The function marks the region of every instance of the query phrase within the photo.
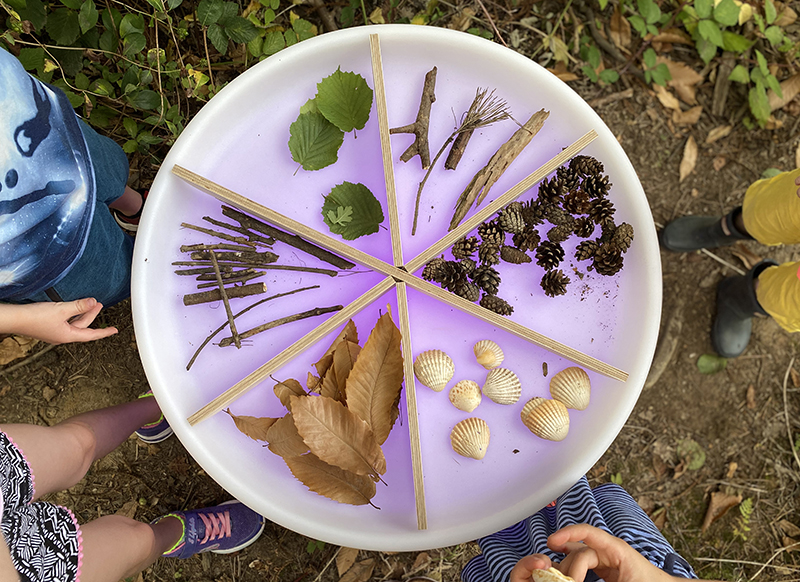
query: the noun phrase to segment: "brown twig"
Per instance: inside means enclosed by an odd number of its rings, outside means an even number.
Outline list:
[[[348,269],[353,268],[355,264],[307,241],[299,236],[290,234],[258,220],[230,207],[223,206],[222,209],[224,215],[240,223],[243,227],[260,232],[305,252],[340,269]]]
[[[311,267],[254,263],[236,262],[223,263],[219,266],[222,268],[228,267],[239,268],[256,268],[268,270],[277,270],[296,271],[327,275],[327,276],[334,277],[338,275],[338,272],[334,270]],[[176,261],[171,264],[174,266],[207,266],[211,264],[207,261]]]
[[[222,278],[225,284],[241,283],[245,283],[250,280],[264,276],[267,272],[263,271],[256,271],[252,269],[248,269],[242,272],[245,274],[239,275],[235,273],[236,276]],[[204,282],[198,283],[197,288],[200,289],[209,288],[218,284],[214,281],[210,281],[208,282]]]
[[[249,229],[222,221],[214,219],[208,216],[204,216],[202,219],[217,227],[225,228],[244,235],[252,242],[257,244],[260,243],[266,246],[272,246],[276,240],[270,237],[264,237],[249,230]]]
[[[241,340],[236,328],[226,289],[220,272],[215,252],[212,249],[209,253],[211,261],[214,267],[219,293],[222,299],[231,331],[233,341],[238,350],[241,348]]]
[[[428,138],[431,107],[436,100],[435,95],[435,87],[437,72],[435,65],[425,76],[419,108],[415,122],[405,126],[389,129],[389,134],[409,133],[414,134],[416,139],[403,153],[400,157],[400,161],[407,162],[416,155],[420,156],[422,168],[427,169],[431,163]]]
[[[478,3],[485,15],[492,28],[502,44],[508,49],[508,45],[500,33],[493,19],[489,13],[487,9],[481,0],[477,0]]]
[[[313,286],[305,287],[282,293],[277,294],[260,300],[256,302],[234,315],[234,319],[240,316],[258,306],[268,301],[303,291],[318,288],[319,288],[318,284]],[[229,324],[225,322],[208,336],[195,352],[186,367],[188,372],[196,360],[203,348],[220,332]]]
[[[251,275],[258,272],[251,268],[230,272],[222,272],[221,275],[224,281],[228,282],[239,277]],[[216,281],[216,274],[205,272],[197,275],[197,281]]]
[[[188,276],[213,273],[213,267],[202,267],[200,268],[177,270],[173,272],[178,275]],[[220,265],[220,271],[225,274],[232,271],[232,266]]]
[[[228,298],[239,298],[264,293],[266,292],[266,284],[262,283],[254,283],[238,287],[233,287],[227,290]],[[183,302],[186,306],[218,301],[222,298],[219,290],[212,290],[198,293],[184,295]]]
[[[237,243],[253,247],[257,246],[244,237],[234,236],[214,230],[205,228],[187,223],[181,223],[181,227],[187,228],[226,240]]]
[[[240,246],[221,243],[216,244],[204,244],[182,245],[179,252],[209,251],[207,250],[225,250],[237,252],[254,252],[252,247],[246,246]]]
[[[338,305],[321,308],[315,308],[307,311],[282,318],[261,325],[246,331],[242,333],[240,337],[244,339],[251,337],[262,332],[284,324],[308,318],[342,310],[343,305]],[[233,342],[233,338],[224,338],[219,342],[220,347],[225,347],[230,346]]]
[[[229,252],[215,253],[219,261],[224,263],[237,262],[246,262],[256,264],[267,264],[274,263],[278,258],[277,254],[270,252],[265,252],[261,253],[254,251],[249,252]],[[190,258],[197,261],[210,260],[210,253],[215,251],[196,251],[191,253]]]

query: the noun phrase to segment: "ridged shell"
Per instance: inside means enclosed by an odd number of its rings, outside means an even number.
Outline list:
[[[504,353],[497,343],[491,340],[481,340],[474,345],[473,350],[479,364],[488,370],[495,368],[501,365],[504,359]]]
[[[532,578],[534,582],[576,582],[573,578],[564,574],[552,567],[551,567],[546,570],[532,570]]]
[[[544,439],[554,441],[561,441],[567,436],[569,428],[569,415],[566,406],[559,401],[536,397],[530,400],[523,408],[522,421],[534,434]]]
[[[455,369],[453,360],[444,352],[440,350],[429,350],[419,354],[414,363],[414,372],[417,379],[424,385],[429,387],[437,392],[441,392],[453,377]]]
[[[457,408],[466,412],[472,412],[480,403],[482,398],[480,388],[478,384],[471,380],[462,380],[452,387],[449,393],[449,398],[452,404]]]
[[[590,380],[588,375],[582,368],[576,367],[570,367],[561,371],[552,377],[550,384],[550,392],[553,398],[562,402],[569,408],[580,410],[584,410],[588,407],[590,399]]]
[[[485,457],[490,438],[490,431],[488,425],[484,420],[472,417],[464,420],[458,423],[453,429],[450,436],[452,449],[460,455],[479,460]]]
[[[507,405],[516,403],[519,399],[521,394],[521,383],[517,375],[511,370],[504,368],[494,368],[488,372],[482,391],[484,395],[495,403]]]

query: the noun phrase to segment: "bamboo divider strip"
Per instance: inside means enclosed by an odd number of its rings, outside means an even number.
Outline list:
[[[591,130],[584,135],[519,182],[495,200],[466,220],[460,225],[426,249],[416,257],[406,264],[407,270],[412,273],[416,271],[434,257],[440,254],[458,240],[473,230],[493,214],[513,201],[582,150],[598,137],[595,130]]]
[[[397,282],[396,287],[402,344],[404,367],[405,388],[411,450],[412,470],[416,507],[418,530],[427,530],[427,522],[420,437],[416,395],[415,375],[413,369],[413,353],[412,349],[406,284],[402,282]]]
[[[617,380],[626,381],[629,374],[610,365],[476,305],[431,284],[402,269],[390,265],[378,259],[333,239],[202,177],[176,165],[173,172],[222,201],[249,212],[282,228],[289,230],[347,258],[409,285],[432,297],[535,344],[589,369]]]
[[[403,266],[403,257],[395,180],[389,129],[387,103],[379,37],[377,34],[370,34],[369,38],[370,44],[374,86],[384,173],[391,238],[393,264],[398,267]]]
[[[340,326],[368,305],[390,290],[395,282],[390,278],[386,278],[339,311],[268,361],[260,367],[193,414],[186,419],[192,427],[227,407],[244,394],[267,378],[275,371],[286,364]]]

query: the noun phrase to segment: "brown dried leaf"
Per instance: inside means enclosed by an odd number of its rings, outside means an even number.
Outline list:
[[[800,537],[800,527],[785,519],[783,519],[778,522],[778,526],[787,536],[796,537]]]
[[[702,106],[698,105],[686,111],[673,111],[673,121],[676,125],[689,126],[696,124],[701,116],[703,110]]]
[[[314,376],[310,371],[307,376],[306,386],[309,391],[318,393],[320,391],[321,383],[321,378]]]
[[[290,398],[292,395],[297,396],[305,396],[306,394],[301,385],[296,379],[289,379],[278,383],[274,387],[274,392],[283,406],[290,410]]]
[[[344,401],[341,397],[341,392],[338,385],[334,368],[331,365],[323,378],[322,377],[321,386],[319,392],[321,396],[333,399],[344,403]]]
[[[268,448],[271,452],[284,458],[302,455],[308,452],[309,448],[303,440],[296,427],[291,413],[281,418],[271,427],[267,433]]]
[[[719,519],[730,509],[738,505],[742,500],[742,495],[730,495],[720,491],[716,491],[711,493],[711,498],[701,529],[701,533],[705,533],[712,523]]]
[[[730,462],[726,473],[726,480],[732,480],[738,468],[738,463],[734,462]]]
[[[345,547],[341,547],[336,556],[336,564],[338,573],[340,577],[354,564],[359,552],[359,549]]]
[[[359,344],[344,339],[339,345],[334,352],[334,358],[333,369],[335,373],[336,381],[339,391],[339,400],[344,401],[346,397],[346,383],[349,376],[361,351]]]
[[[342,404],[329,398],[321,397],[310,397],[304,398],[292,397],[292,407],[295,423],[300,434],[313,453],[322,460],[357,474],[375,476],[386,472],[386,461],[382,451],[367,424]]]
[[[680,104],[677,98],[669,92],[666,88],[659,85],[654,85],[653,89],[658,99],[664,107],[676,111],[680,111]]]
[[[419,573],[430,565],[432,561],[430,555],[426,552],[420,552],[416,557],[410,570],[409,574]]]
[[[662,507],[655,511],[651,518],[655,526],[662,532],[666,524],[667,516],[666,509]]]
[[[556,66],[546,69],[553,74],[561,80],[565,82],[574,81],[580,78],[574,73],[570,72],[567,68],[566,63],[559,61],[554,65]]]
[[[660,55],[656,60],[657,64],[666,64],[672,78],[666,83],[675,90],[687,104],[692,105],[696,102],[694,95],[696,86],[703,82],[703,77],[686,64],[674,61]]]
[[[673,87],[679,99],[685,103],[689,105],[697,105],[696,94],[696,87],[693,85],[680,85],[680,84]]]
[[[753,252],[743,244],[739,242],[731,248],[732,254],[741,260],[745,268],[749,270],[762,260],[760,256]]]
[[[800,387],[800,373],[798,373],[793,366],[790,370],[790,375],[793,387],[796,388]]]
[[[631,26],[628,20],[621,14],[621,3],[612,15],[609,24],[609,37],[615,46],[626,51],[630,47],[631,41]]]
[[[795,154],[795,167],[800,167],[800,143],[798,143]]]
[[[138,500],[132,500],[125,503],[114,515],[122,515],[130,519],[134,519],[136,513],[139,506]]]
[[[28,354],[31,350],[39,341],[35,339],[22,336],[8,336],[0,344],[0,365],[5,365]]]
[[[797,14],[791,7],[784,3],[776,1],[775,6],[778,16],[773,24],[780,27],[785,27],[793,24],[797,19]]]
[[[694,169],[697,161],[698,151],[697,145],[694,137],[690,135],[685,146],[682,160],[680,166],[679,182],[682,182]]]
[[[401,334],[392,320],[391,315],[387,312],[381,316],[373,329],[348,378],[346,391],[347,407],[366,422],[370,427],[379,445],[383,444],[388,437],[393,424],[392,410],[402,388],[404,374],[401,347]]]
[[[746,402],[747,408],[752,409],[756,409],[757,406],[754,386],[752,384],[748,386],[746,394]]]
[[[680,44],[694,45],[694,42],[689,35],[679,29],[672,28],[668,29],[664,29],[657,35],[652,38],[653,42]]]
[[[347,340],[359,344],[358,335],[356,327],[354,323],[351,319],[333,341],[320,360],[314,364],[318,374],[321,378],[325,374],[327,370],[333,363],[333,354],[339,343],[343,340]]]
[[[717,156],[712,160],[712,165],[715,171],[719,172],[727,163],[727,159],[723,156]]]
[[[341,577],[339,582],[367,582],[372,576],[376,562],[376,558],[370,558],[355,564],[345,575]]]
[[[712,129],[709,133],[705,141],[706,145],[713,143],[727,136],[731,133],[732,129],[732,125],[727,125],[725,126],[718,126]]]
[[[267,432],[272,425],[277,422],[278,418],[264,417],[242,416],[233,415],[228,407],[225,411],[233,420],[238,430],[252,439],[257,440],[266,441]]]
[[[369,477],[355,474],[324,462],[310,452],[306,455],[283,458],[293,475],[312,491],[341,503],[356,505],[362,505],[369,504],[376,491],[375,483]],[[320,400],[320,398],[309,398],[305,400]]]
[[[786,536],[782,536],[782,541],[783,549],[786,551],[800,551],[800,541],[794,538]]]

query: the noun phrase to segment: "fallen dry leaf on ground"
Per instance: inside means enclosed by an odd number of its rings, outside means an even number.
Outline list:
[[[753,252],[743,244],[739,242],[731,248],[732,254],[741,260],[742,263],[746,270],[749,270],[762,260],[762,257]]]
[[[697,161],[698,151],[697,145],[693,136],[689,136],[685,146],[682,160],[680,164],[679,175],[679,182],[682,182],[694,169]]]
[[[727,137],[731,132],[734,126],[728,125],[724,126],[718,126],[712,129],[709,133],[705,141],[707,145],[715,142],[722,138]]]
[[[631,43],[631,26],[628,20],[621,14],[621,6],[619,5],[612,15],[609,24],[609,36],[613,44],[627,53]]]
[[[727,159],[723,156],[717,156],[712,160],[712,165],[715,171],[719,172],[727,163]]]
[[[237,428],[244,434],[254,440],[267,441],[266,435],[269,428],[279,419],[268,417],[238,416],[233,414],[228,407],[225,411],[233,420]]]
[[[788,536],[800,538],[800,527],[785,519],[781,519],[777,524],[780,529]]]
[[[336,564],[338,573],[340,577],[354,564],[358,556],[359,550],[354,548],[341,547],[336,557]]]
[[[671,110],[680,111],[680,103],[676,97],[669,92],[666,88],[659,85],[653,85],[653,90],[663,106]]]
[[[354,505],[362,505],[369,504],[376,491],[375,484],[370,477],[353,473],[324,462],[311,453],[299,456],[283,458],[293,475],[311,490],[319,494],[339,502]]]
[[[679,29],[673,28],[664,29],[657,35],[653,37],[652,41],[655,43],[666,43],[681,44],[694,45],[694,42],[688,34]]]
[[[139,504],[137,500],[132,500],[125,503],[114,515],[122,515],[130,519],[134,519],[138,508]]]
[[[374,570],[376,561],[375,558],[370,558],[354,564],[345,575],[341,577],[339,582],[365,582],[371,578]]]
[[[703,110],[702,106],[698,105],[698,106],[693,107],[686,111],[673,111],[673,122],[677,125],[690,126],[695,124],[698,122]]]
[[[574,81],[579,79],[579,76],[571,72],[567,68],[566,63],[559,61],[551,68],[546,69],[553,74],[561,80],[565,82]]]
[[[0,344],[0,365],[5,365],[28,354],[31,350],[38,342],[38,340],[22,336],[11,336],[4,339]]]
[[[665,64],[670,72],[671,78],[667,83],[669,87],[673,88],[681,99],[690,106],[696,104],[696,87],[703,81],[703,77],[686,64],[674,61],[662,56],[658,56],[656,62],[659,64]]]
[[[284,458],[302,455],[308,452],[309,448],[303,440],[296,428],[292,414],[287,414],[276,422],[267,432],[267,437],[268,447],[271,452]]]
[[[746,404],[749,409],[755,409],[757,406],[754,386],[752,384],[748,386],[746,394]]]
[[[793,366],[790,370],[790,375],[794,389],[800,387],[800,373],[798,373]]]
[[[789,6],[787,4],[776,1],[775,5],[778,15],[773,24],[780,27],[785,27],[794,23],[797,19],[797,13]]]
[[[742,500],[742,495],[730,495],[721,491],[711,492],[711,498],[701,529],[701,533],[705,533],[712,523],[719,519],[730,509],[738,505]]]

